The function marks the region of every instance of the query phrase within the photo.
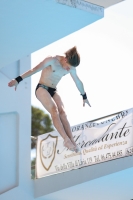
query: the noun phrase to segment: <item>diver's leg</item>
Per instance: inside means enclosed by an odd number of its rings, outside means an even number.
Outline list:
[[[63,138],[64,140],[64,144],[68,149],[72,150],[76,149],[75,148],[73,144],[66,133],[64,129],[64,125],[63,127],[62,122],[59,115],[58,107],[56,103],[47,90],[41,87],[39,87],[36,92],[36,95],[38,99],[42,104],[45,108],[51,115],[52,120],[55,127],[60,134]]]
[[[56,92],[53,97],[53,98],[56,103],[58,107],[59,113],[60,118],[63,125],[65,131],[68,136],[74,145],[76,148],[77,146],[73,138],[72,132],[70,126],[69,121],[68,121],[66,113],[64,107],[63,103],[61,99],[61,98],[57,92]]]

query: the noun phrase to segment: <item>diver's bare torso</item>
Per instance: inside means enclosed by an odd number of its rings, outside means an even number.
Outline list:
[[[63,67],[60,63],[59,60],[60,62],[60,56],[56,56],[54,57],[50,57],[52,60],[52,64],[42,70],[41,75],[39,82],[41,84],[43,84],[47,86],[52,88],[56,88],[57,85],[63,76],[69,73],[73,70],[73,67],[68,71],[65,69]]]

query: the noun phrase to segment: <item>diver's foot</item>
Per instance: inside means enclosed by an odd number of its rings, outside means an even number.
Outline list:
[[[75,151],[76,153],[80,152],[80,149],[77,145],[73,138],[71,138],[71,141],[75,147]]]
[[[69,149],[71,151],[75,151],[76,149],[76,148],[69,138],[65,139],[63,143],[65,147]]]

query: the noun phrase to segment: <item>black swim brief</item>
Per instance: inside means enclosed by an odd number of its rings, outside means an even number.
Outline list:
[[[56,92],[57,89],[56,88],[52,88],[39,83],[38,84],[35,91],[35,94],[37,90],[40,86],[41,87],[47,90],[51,96],[52,98]]]

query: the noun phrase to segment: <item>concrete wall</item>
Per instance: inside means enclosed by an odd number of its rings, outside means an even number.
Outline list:
[[[16,1],[16,0],[12,1],[8,0],[0,0],[0,23],[1,27],[0,42],[0,68],[6,66],[11,63],[25,56],[29,55],[33,52],[60,39],[102,18],[101,16],[87,12],[74,8],[57,3],[56,0],[23,0]]]
[[[31,169],[30,162],[30,147],[31,139],[30,141],[31,129],[31,87],[30,78],[25,80],[19,84],[16,93],[14,88],[8,88],[8,82],[12,79],[30,68],[31,64],[30,55],[22,59],[15,62],[5,67],[0,70],[0,86],[1,84],[0,93],[0,199],[6,200],[10,199],[19,199],[15,197],[21,190],[25,190],[25,192],[31,190],[31,178],[30,176],[31,172],[30,167]]]

